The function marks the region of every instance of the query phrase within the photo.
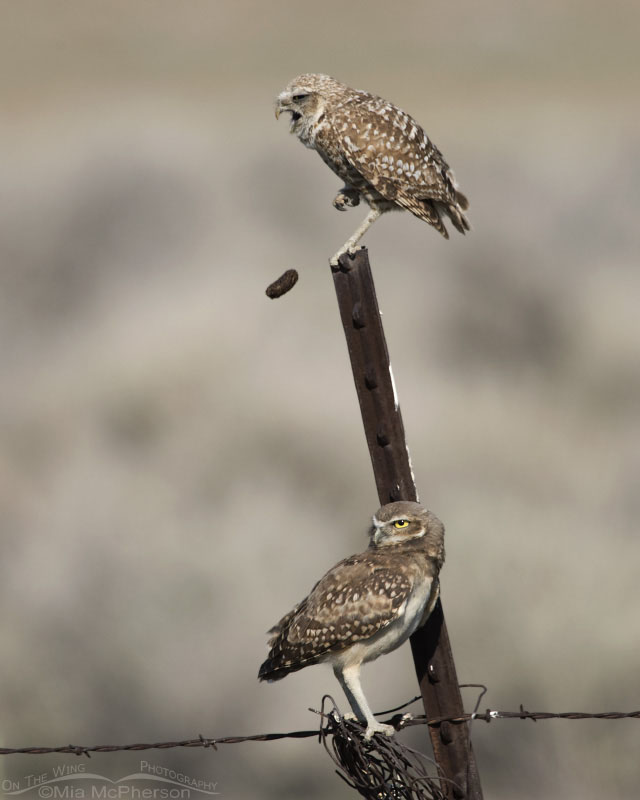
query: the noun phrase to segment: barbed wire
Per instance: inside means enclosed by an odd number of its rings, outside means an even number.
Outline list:
[[[362,796],[370,800],[447,800],[446,787],[453,782],[443,776],[434,760],[392,737],[377,734],[370,740],[366,739],[362,725],[341,715],[332,697],[326,694],[322,699],[320,737],[325,750],[337,768],[336,774]],[[392,711],[406,707],[419,697]]]
[[[331,733],[331,726],[323,724],[326,715],[323,711],[309,710],[321,715],[320,729],[291,731],[281,733],[277,732],[244,736],[206,737],[200,734],[195,738],[161,742],[114,745],[94,745],[90,746],[69,744],[55,747],[35,746],[16,748],[0,747],[0,755],[24,754],[29,755],[68,754],[90,757],[92,753],[103,753],[150,750],[154,749],[161,750],[177,748],[212,748],[217,751],[218,745],[233,744],[254,741],[264,742],[288,738],[293,739],[300,739],[325,736]],[[476,720],[490,723],[496,720],[511,720],[516,719],[537,721],[554,719],[577,720],[607,720],[640,719],[640,710],[628,712],[530,712],[521,705],[519,711],[506,711],[487,709],[483,712],[466,713],[462,715],[427,719],[426,715],[396,714],[385,721],[395,727],[397,731],[419,725],[438,726],[445,722],[453,724],[471,723]],[[378,716],[400,710],[420,698],[415,698],[401,706],[378,714]]]

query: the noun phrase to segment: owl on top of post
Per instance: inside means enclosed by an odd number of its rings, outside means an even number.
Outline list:
[[[345,182],[332,203],[339,211],[356,206],[364,199],[370,210],[364,221],[332,258],[330,263],[336,266],[342,254],[354,252],[357,243],[375,220],[388,210],[408,210],[448,238],[448,232],[443,221],[445,216],[462,235],[471,228],[464,212],[468,207],[468,200],[459,189],[453,173],[441,153],[418,123],[409,115],[388,101],[366,92],[353,89],[324,74],[304,74],[294,79],[277,97],[275,108],[276,119],[283,111],[291,114],[290,129],[307,148],[316,150],[322,159]]]

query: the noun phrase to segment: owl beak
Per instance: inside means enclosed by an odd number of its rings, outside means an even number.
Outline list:
[[[275,112],[276,121],[282,112],[282,111],[289,110],[287,107],[288,103],[284,97],[281,94],[276,100],[274,112]]]
[[[381,532],[382,525],[376,517],[374,516],[372,520],[372,525],[369,533],[370,539],[373,543],[377,545],[384,536]]]

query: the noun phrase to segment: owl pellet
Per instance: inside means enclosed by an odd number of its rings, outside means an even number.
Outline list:
[[[290,291],[297,282],[299,277],[298,272],[294,269],[288,269],[277,279],[268,286],[266,290],[266,295],[272,299],[278,298]]]

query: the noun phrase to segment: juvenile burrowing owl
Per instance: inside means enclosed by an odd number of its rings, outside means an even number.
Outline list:
[[[438,575],[444,560],[444,526],[434,515],[418,503],[401,501],[382,506],[373,517],[368,550],[343,560],[326,573],[311,590],[310,594],[271,629],[270,652],[259,671],[259,680],[275,681],[307,666],[329,661],[348,699],[356,718],[367,725],[366,739],[378,732],[394,734],[394,727],[376,722],[360,685],[360,665],[395,649],[408,639],[426,620],[437,601],[439,590]]]
[[[277,98],[275,108],[276,118],[283,110],[291,113],[290,131],[296,134],[304,145],[317,151],[323,160],[345,183],[332,203],[339,210],[358,205],[362,197],[371,209],[364,221],[331,260],[333,265],[344,252],[353,252],[356,244],[375,220],[385,211],[406,209],[433,226],[447,239],[449,235],[441,217],[445,214],[462,234],[471,228],[463,212],[468,208],[467,198],[459,191],[453,173],[440,152],[416,121],[403,111],[380,97],[351,88],[326,75],[306,74],[295,78]]]

